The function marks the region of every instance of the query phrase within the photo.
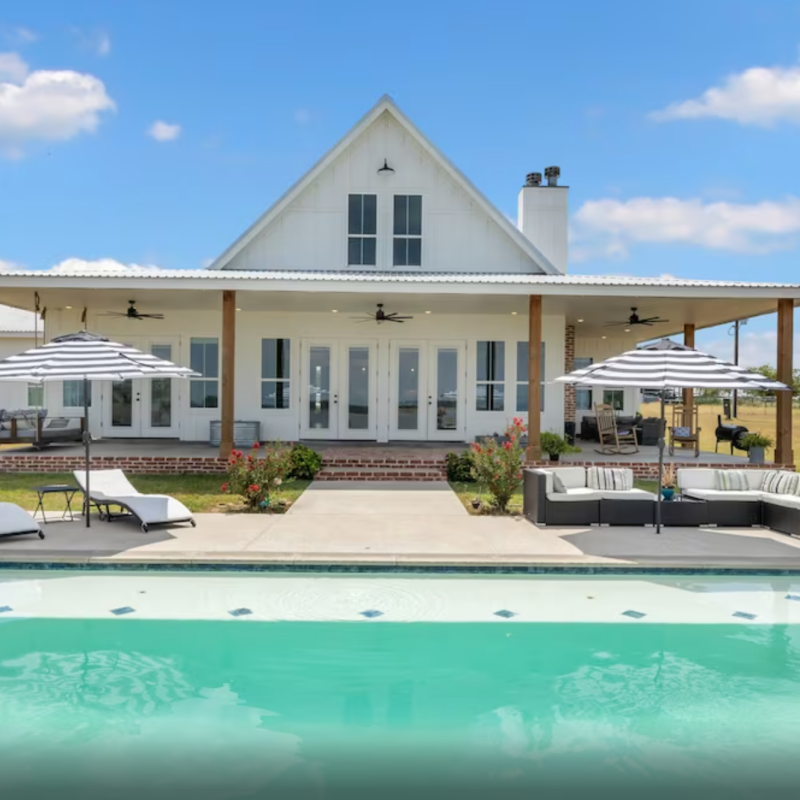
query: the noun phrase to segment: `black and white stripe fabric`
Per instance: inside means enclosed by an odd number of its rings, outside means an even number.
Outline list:
[[[789,495],[797,494],[800,483],[800,474],[783,471],[773,471],[765,472],[761,487],[761,491],[769,493]]]
[[[587,469],[587,487],[591,489],[602,490],[628,491],[633,488],[633,474],[632,470],[624,468],[613,468],[591,467]]]
[[[665,339],[653,344],[644,346],[560,377],[555,381],[582,386],[626,387],[650,389],[716,388],[721,389],[786,390],[790,388],[784,384],[767,378],[698,350]]]
[[[34,382],[64,380],[120,380],[146,378],[175,378],[200,377],[198,373],[132,347],[111,341],[104,337],[84,331],[55,338],[43,346],[0,360],[0,381],[23,381]]]

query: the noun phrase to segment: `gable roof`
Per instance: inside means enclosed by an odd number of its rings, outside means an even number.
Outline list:
[[[207,269],[214,270],[225,269],[227,264],[267,227],[305,189],[372,124],[386,111],[420,144],[423,149],[449,176],[545,274],[561,274],[545,255],[494,206],[488,199],[406,116],[388,94],[384,95],[373,108],[358,121],[355,126],[274,203],[265,213],[227,248]]]

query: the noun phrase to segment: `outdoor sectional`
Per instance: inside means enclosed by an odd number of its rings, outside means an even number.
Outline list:
[[[708,524],[720,526],[750,526],[761,525],[782,533],[800,535],[800,495],[795,492],[784,494],[762,490],[765,476],[779,472],[775,470],[741,470],[747,482],[747,490],[718,489],[717,469],[677,469],[677,483],[682,494],[706,501]]]
[[[610,489],[595,489],[587,487],[587,467],[560,467],[556,468],[541,468],[525,470],[523,492],[523,512],[527,519],[539,526],[583,526],[595,524],[622,525],[652,525],[654,521],[654,506],[657,496],[639,489],[618,490]],[[565,491],[556,491],[554,476],[559,477]],[[633,477],[631,469],[618,470],[626,473],[631,483]]]

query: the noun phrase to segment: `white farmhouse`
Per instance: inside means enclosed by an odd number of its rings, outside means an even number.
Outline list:
[[[634,390],[577,390],[552,382],[565,371],[634,347],[638,341],[680,333],[691,343],[696,329],[779,310],[779,368],[791,369],[792,311],[800,296],[800,285],[568,275],[568,187],[560,185],[558,167],[520,175],[517,225],[512,224],[387,97],[383,98],[309,171],[233,242],[207,270],[135,270],[124,272],[0,272],[0,301],[30,311],[37,291],[46,310],[46,338],[86,328],[194,368],[203,376],[194,380],[93,385],[89,426],[96,436],[209,441],[212,421],[221,420],[222,453],[231,450],[234,420],[259,422],[263,439],[339,441],[471,441],[477,436],[500,431],[514,415],[529,419],[531,458],[536,456],[540,430],[559,431],[591,414],[595,403],[608,402],[624,413],[634,413],[640,399]],[[54,414],[78,413],[83,401],[80,383],[46,385],[44,405]],[[791,417],[784,414],[776,460],[791,463]],[[163,315],[163,320],[124,315],[130,301],[137,313]],[[632,316],[657,319],[653,326],[639,325]]]

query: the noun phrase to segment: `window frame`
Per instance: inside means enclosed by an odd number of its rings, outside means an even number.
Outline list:
[[[62,408],[77,408],[82,409],[85,407],[83,395],[84,387],[88,384],[82,379],[75,380],[66,380],[62,382]],[[68,401],[68,387],[75,387],[78,402],[74,404]],[[88,401],[88,407],[92,408],[93,390],[93,381],[88,381],[89,394]]]
[[[524,340],[518,340],[516,353],[517,363],[515,408],[518,413],[528,413],[528,401],[527,394],[528,380],[519,378],[521,374],[527,375],[528,367],[528,350],[529,342]],[[540,413],[545,412],[546,366],[546,342],[542,340],[541,345],[540,390]],[[520,370],[520,361],[521,347],[525,347],[525,355],[523,360],[524,370]],[[521,395],[525,398],[524,408],[521,408],[520,397],[520,388],[524,386],[526,391]]]
[[[219,389],[220,385],[220,367],[221,355],[220,340],[218,336],[190,336],[189,341],[189,357],[190,367],[195,371],[200,373],[202,377],[198,378],[190,378],[189,397],[189,406],[191,411],[217,411],[220,407]],[[216,388],[215,397],[216,401],[215,405],[207,405],[209,395],[206,387],[203,405],[195,405],[192,390],[195,384],[209,385],[214,384]],[[207,357],[205,347],[213,342],[217,349],[217,362],[215,366],[215,375],[208,377]],[[203,369],[198,369],[192,361],[192,349],[195,342],[204,344],[203,359]]]
[[[292,361],[292,341],[290,337],[267,336],[261,338],[261,355],[260,386],[261,395],[260,400],[260,407],[262,411],[273,412],[283,412],[290,411],[293,407],[293,397],[291,373]],[[264,348],[267,342],[274,343],[276,350],[275,366],[276,376],[265,376]],[[264,384],[275,384],[275,406],[264,405]],[[287,387],[289,395],[287,405],[277,405],[280,391],[280,399],[283,403],[283,393]],[[282,371],[286,377],[277,375],[279,365],[284,367]],[[285,358],[285,365],[279,363]],[[286,348],[284,357],[282,346]]]
[[[396,267],[422,267],[422,239],[423,217],[423,194],[394,194],[392,204],[392,265]],[[410,233],[410,207],[412,198],[419,198],[419,234]],[[398,203],[399,199],[405,199],[405,231],[398,232]],[[409,254],[409,245],[411,241],[419,241],[419,254],[418,263],[410,263]],[[396,244],[402,241],[405,245],[405,258],[402,262],[397,260]]]
[[[575,406],[576,412],[584,412],[593,410],[593,406],[594,396],[592,387],[576,387],[575,392]],[[593,357],[576,356],[573,360],[573,370],[583,369],[589,366],[593,365],[594,361]],[[579,403],[578,398],[582,396],[588,396],[588,404],[584,409]]]
[[[44,383],[39,382],[27,383],[27,406],[30,408],[42,408],[44,405]],[[32,392],[37,392],[40,399],[38,402],[32,401]]]
[[[624,412],[625,400],[625,390],[620,388],[603,388],[603,404],[611,405],[611,406],[615,413]],[[620,401],[618,407],[615,406],[613,397],[615,395],[619,396]],[[606,397],[609,395],[613,396],[611,398]]]
[[[476,341],[476,350],[475,363],[476,367],[475,382],[475,411],[479,413],[495,413],[504,412],[506,407],[506,363],[506,349],[504,340],[486,340],[482,339]],[[481,344],[488,344],[487,351],[486,374],[492,376],[484,379],[480,377],[481,363]],[[479,391],[482,386],[486,387],[485,397],[486,403],[486,408],[480,408],[481,397]],[[498,358],[497,345],[501,345],[502,356]],[[498,367],[501,377],[497,379]],[[500,390],[499,397],[497,391],[498,386]]]
[[[373,192],[348,192],[347,196],[346,223],[347,227],[346,260],[348,267],[367,266],[377,266],[378,258],[378,238],[377,234],[379,214],[378,205],[378,194]],[[365,226],[364,201],[366,197],[374,197],[375,216],[373,233],[364,233]],[[352,198],[360,198],[361,203],[359,231],[352,231],[351,208],[351,202]],[[371,240],[373,244],[373,262],[364,261],[364,244],[365,240]],[[351,259],[351,244],[354,240],[359,242],[360,259],[356,261]]]

